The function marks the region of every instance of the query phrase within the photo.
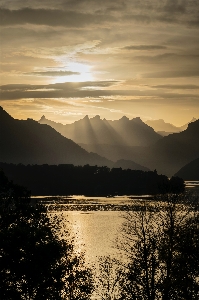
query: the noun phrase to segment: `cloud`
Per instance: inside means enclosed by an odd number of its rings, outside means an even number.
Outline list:
[[[173,71],[167,71],[153,72],[142,74],[142,78],[175,78],[192,77],[199,77],[199,69],[193,70],[187,70],[181,69],[183,70]]]
[[[121,49],[132,50],[156,50],[167,49],[167,47],[166,46],[158,45],[131,45],[129,46],[124,47]]]
[[[65,71],[40,71],[42,72],[37,72],[25,73],[25,75],[29,75],[44,76],[48,77],[61,76],[79,75],[80,74],[79,72]]]
[[[183,101],[183,99],[192,98],[198,98],[197,94],[174,93],[148,89],[143,90],[131,89],[122,90],[118,89],[113,89],[113,85],[117,83],[113,81],[105,82],[80,82],[76,83],[72,82],[60,83],[44,85],[21,85],[23,84],[7,85],[1,86],[0,92],[2,100],[32,99],[44,98],[48,99],[52,98],[57,99],[85,99],[89,101],[95,99],[105,100],[113,96],[116,101],[122,97],[132,97],[149,98],[147,97],[162,99],[179,99]],[[90,87],[94,87],[91,90]],[[99,90],[98,87],[102,87]]]
[[[102,3],[104,4],[99,7],[99,1],[76,1],[56,1],[56,6],[54,1],[26,1],[27,7],[23,7],[23,2],[18,0],[18,6],[15,2],[15,5],[1,5],[0,12],[0,24],[3,26],[24,25],[29,24],[53,26],[56,27],[61,26],[71,28],[80,28],[80,29],[91,26],[101,26],[105,27],[116,24],[123,24],[121,25],[132,23],[147,24],[160,22],[161,23],[173,23],[180,24],[184,26],[198,26],[198,18],[197,9],[198,3],[194,3],[190,0],[182,1],[176,0],[162,1],[152,0],[140,3],[136,0],[132,1],[114,1],[110,0]]]
[[[199,85],[178,85],[168,84],[166,85],[157,85],[151,86],[152,88],[163,89],[181,89],[183,90],[186,89],[184,90],[189,89],[199,89]]]
[[[103,23],[107,23],[114,20],[113,16],[107,15],[103,15],[94,13],[86,13],[74,11],[61,10],[55,9],[43,9],[23,8],[16,10],[11,10],[3,8],[0,8],[0,21],[1,19],[0,25],[4,26],[11,25],[20,25],[33,24],[38,25],[57,26],[72,27],[76,28],[88,26],[93,25],[98,25]]]
[[[182,0],[174,0],[176,1],[171,0],[167,0],[165,4],[164,6],[163,4],[162,11],[163,11],[170,14],[185,14],[187,11],[187,2],[189,2],[190,1]]]
[[[104,90],[102,89],[98,90],[97,87],[108,87],[112,86],[118,82],[116,81],[101,81],[97,82],[72,82],[60,83],[44,85],[38,85],[18,84],[14,84],[4,85],[0,87],[0,94],[2,100],[12,100],[34,98],[75,98],[93,97],[108,96],[113,94],[117,94],[118,92],[110,90]],[[88,89],[91,87],[95,87],[97,89]],[[122,91],[120,92],[123,94],[126,92]]]

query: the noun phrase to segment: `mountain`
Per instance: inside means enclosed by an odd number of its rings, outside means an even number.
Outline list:
[[[189,124],[187,129],[179,133],[174,133],[168,136],[164,137],[153,145],[149,147],[138,147],[132,149],[131,154],[132,160],[151,169],[152,170],[156,168],[158,172],[166,175],[171,176],[177,172],[181,168],[194,159],[198,158],[199,150],[199,120],[198,120]]]
[[[113,163],[94,153],[89,153],[71,140],[64,137],[50,126],[41,124],[31,119],[25,120],[16,120],[0,107],[0,161],[10,163],[37,164],[66,164],[83,165],[87,164],[94,165],[110,165]]]
[[[184,180],[188,180],[192,181],[194,180],[198,181],[199,179],[199,158],[196,159],[187,164],[178,171],[174,176],[177,176],[183,178]]]
[[[156,132],[169,132],[173,133],[175,132],[179,132],[181,131],[179,127],[174,126],[173,124],[167,123],[162,119],[158,119],[160,120],[147,120],[145,123],[149,126],[153,128]]]
[[[137,169],[144,166],[152,170],[156,169],[160,173],[171,176],[177,172],[188,163],[198,158],[199,148],[199,119],[189,124],[187,129],[179,133],[175,133],[161,138],[154,131],[154,130],[145,124],[138,118],[130,120],[125,117],[117,121],[113,121],[101,120],[99,116],[90,119],[87,117],[74,123],[72,129],[76,126],[77,131],[75,136],[81,138],[83,134],[87,142],[93,137],[97,137],[91,145],[99,154],[89,153],[78,145],[73,141],[64,137],[50,126],[36,122],[31,119],[25,120],[15,120],[0,107],[0,161],[9,163],[38,164],[66,164],[83,165],[87,164],[100,166],[102,165],[112,167],[114,161],[121,160],[114,165],[117,167]],[[90,124],[88,131],[84,128],[82,130],[83,123],[86,127]],[[102,142],[109,142],[109,144],[99,144],[99,140]],[[153,143],[147,144],[152,140],[151,136],[154,137]],[[107,156],[109,160],[103,157],[101,156]],[[85,148],[90,146],[85,144]],[[133,141],[130,140],[132,135]],[[111,136],[112,140],[108,141]]]
[[[191,121],[180,127],[178,127],[182,130],[180,131],[183,131],[187,129],[189,124],[196,121],[197,119],[193,117]]]
[[[172,124],[168,123],[166,123],[163,119],[155,120],[147,120],[145,123],[149,126],[150,126],[158,133],[163,136],[165,136],[169,134],[176,133],[186,130],[189,124],[189,123],[193,122],[197,120],[196,118],[192,118],[192,120],[184,125],[180,127],[177,127]]]
[[[135,146],[147,146],[152,144],[159,140],[161,136],[155,132],[152,128],[147,125],[139,118],[135,118],[130,120],[125,116],[118,120],[110,121],[112,120],[101,119],[99,115],[92,118],[86,116],[82,119],[71,124],[67,124],[65,125],[51,121],[47,119],[43,116],[39,121],[40,124],[48,124],[64,136],[71,139],[75,142],[83,146],[85,145],[96,148],[104,146],[101,145],[124,146],[130,147]]]
[[[178,170],[191,161],[198,158],[199,148],[199,120],[189,123],[186,130],[176,133],[171,134],[167,136],[161,137],[155,134],[154,130],[137,118],[130,120],[128,118],[124,117],[116,121],[101,120],[99,116],[89,119],[87,115],[85,118],[70,125],[70,127],[77,130],[76,136],[77,138],[79,133],[79,143],[88,151],[95,152],[104,157],[115,162],[119,160],[133,161],[139,165],[144,166],[152,170],[157,169],[158,173],[164,174],[168,176],[175,174]],[[89,128],[89,130],[86,137],[86,128]],[[64,130],[69,125],[63,125]]]

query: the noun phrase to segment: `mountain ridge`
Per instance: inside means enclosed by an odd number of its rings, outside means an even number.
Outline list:
[[[170,123],[165,122],[163,119],[153,120],[147,120],[145,123],[150,126],[158,133],[164,136],[170,134],[174,133],[178,133],[182,131],[186,130],[190,122],[195,122],[197,119],[193,117],[192,120],[187,123],[183,125],[178,127]]]
[[[45,163],[50,164],[71,163],[75,165],[79,164],[104,165],[109,165],[113,163],[95,153],[89,153],[71,140],[66,138],[49,126],[44,124],[40,124],[32,119],[22,120],[17,120],[13,118],[0,106],[0,139],[1,143],[0,152],[0,161],[10,163],[41,164]]]
[[[47,124],[51,126],[56,130],[66,137],[71,139],[79,144],[92,144],[101,145],[105,144],[109,145],[132,146],[146,146],[156,142],[157,140],[161,139],[161,136],[155,132],[152,128],[147,125],[138,117],[131,120],[124,116],[118,120],[111,120],[101,119],[99,115],[94,116],[96,117],[90,118],[87,116],[71,124],[67,124],[65,125],[49,120],[44,117],[41,118],[38,122],[42,124]]]
[[[192,181],[194,180],[198,181],[199,179],[199,158],[197,158],[195,159],[184,166],[173,176],[177,176],[180,177],[184,180],[188,180]]]

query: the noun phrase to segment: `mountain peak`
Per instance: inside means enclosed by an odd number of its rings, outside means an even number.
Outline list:
[[[44,115],[40,118],[39,122],[42,121],[43,121],[47,120],[45,116]]]
[[[98,115],[96,115],[96,116],[91,119],[93,120],[101,120],[100,116]]]
[[[0,106],[0,120],[2,121],[13,119],[3,108],[3,107]]]
[[[143,123],[143,122],[140,117],[135,117],[137,118],[133,118],[132,120],[138,122],[139,123]]]
[[[197,120],[194,116],[190,122],[195,122]]]
[[[187,130],[188,128],[190,131],[190,127],[191,129],[195,128],[193,129],[199,128],[199,119],[194,121],[193,121],[189,123],[188,124]]]
[[[118,120],[121,121],[130,121],[128,120],[130,119],[125,116],[124,116],[120,119]]]

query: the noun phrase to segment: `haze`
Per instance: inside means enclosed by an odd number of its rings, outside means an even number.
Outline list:
[[[86,116],[92,117],[99,114],[103,118],[113,120],[118,119],[125,115],[129,118],[140,117],[144,121],[152,119],[162,119],[175,125],[180,126],[190,121],[192,117],[199,118],[199,5],[198,0],[151,0],[145,1],[133,0],[129,1],[113,0],[100,1],[92,0],[68,0],[46,1],[0,0],[0,37],[1,41],[0,74],[0,105],[15,118],[21,119],[32,118],[38,121],[42,115],[53,121],[64,123],[71,123]]]

